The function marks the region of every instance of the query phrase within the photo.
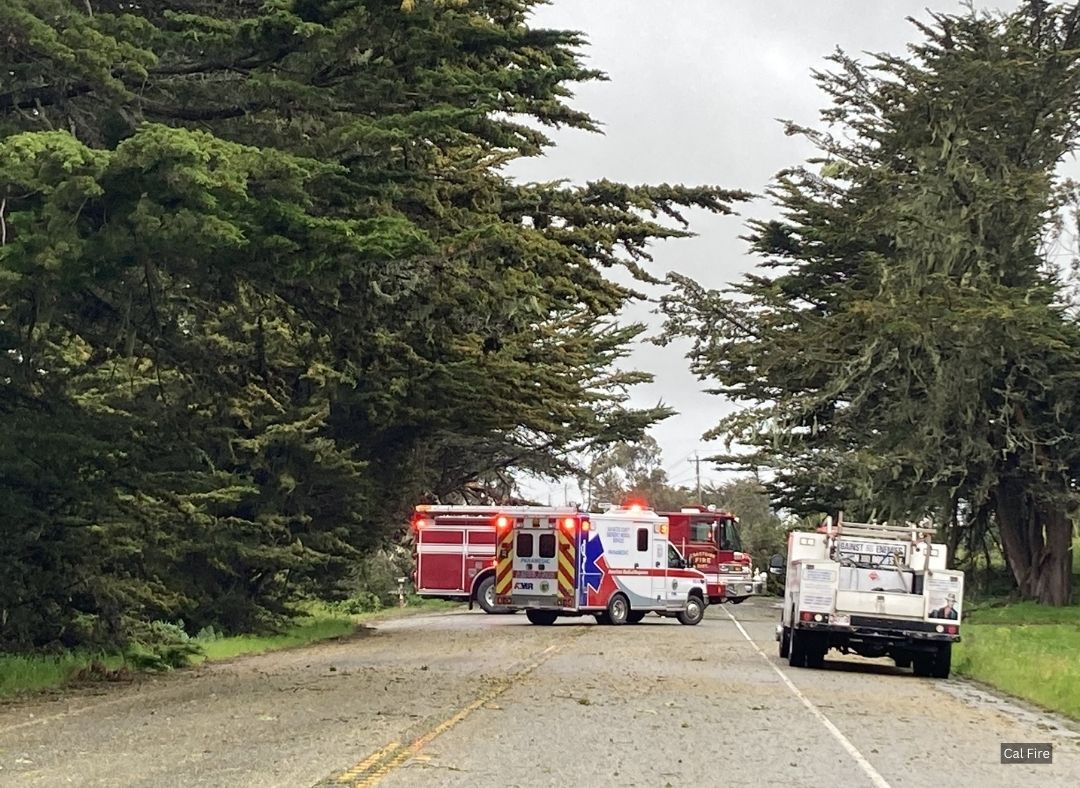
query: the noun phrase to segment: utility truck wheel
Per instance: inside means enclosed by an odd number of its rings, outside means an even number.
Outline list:
[[[546,610],[540,610],[528,609],[525,614],[530,622],[537,625],[548,626],[553,625],[559,615],[554,611]]]
[[[808,642],[805,647],[805,661],[806,667],[813,668],[821,668],[823,664],[825,655],[828,649],[826,635],[814,632],[812,637],[808,638]]]
[[[807,667],[807,633],[801,631],[793,627],[791,631],[788,660],[791,667]]]
[[[949,676],[951,668],[951,642],[939,645],[932,667],[931,674],[934,678],[947,679]]]
[[[633,611],[629,613],[627,620],[631,624],[636,624],[641,622],[646,616],[646,612],[638,611]]]
[[[493,575],[489,575],[481,581],[476,593],[476,598],[479,605],[484,612],[490,614],[501,612],[499,607],[495,604],[495,591],[494,587],[495,583]]]
[[[929,653],[919,652],[914,655],[913,660],[913,671],[916,676],[923,677],[931,677],[934,666],[934,655]]]
[[[685,608],[677,614],[677,618],[680,623],[684,625],[696,625],[703,619],[705,611],[704,605],[700,597],[696,596],[692,596],[688,598]]]
[[[785,659],[789,657],[791,644],[791,628],[787,627],[782,627],[781,632],[781,636],[779,642],[779,657]]]
[[[607,614],[612,625],[621,625],[627,622],[630,612],[630,606],[628,600],[622,593],[615,595],[610,599],[607,610]]]
[[[894,658],[895,663],[898,668],[905,669],[911,667],[912,661],[910,654],[903,654],[901,655],[896,655]]]

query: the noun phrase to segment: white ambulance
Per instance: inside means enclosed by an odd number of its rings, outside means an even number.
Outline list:
[[[599,623],[619,624],[640,622],[648,612],[677,618],[683,624],[694,625],[702,621],[707,603],[706,576],[689,565],[668,539],[668,519],[640,505],[612,508],[603,513],[567,513],[547,508],[509,512],[496,517],[496,553],[495,604],[524,610],[532,624],[552,625],[559,616],[594,615]]]

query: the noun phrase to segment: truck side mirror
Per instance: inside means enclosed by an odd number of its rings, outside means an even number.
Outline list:
[[[769,573],[775,575],[784,575],[786,572],[786,561],[783,555],[779,554],[774,554],[769,561]]]

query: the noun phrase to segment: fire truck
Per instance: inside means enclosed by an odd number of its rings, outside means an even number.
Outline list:
[[[617,625],[640,622],[648,612],[677,619],[681,624],[696,625],[703,619],[707,603],[705,574],[688,566],[668,537],[669,520],[639,505],[612,508],[600,514],[558,512],[549,508],[501,513],[496,517],[496,554],[495,603],[524,610],[531,624],[551,625],[561,616],[594,615],[599,623]]]
[[[729,512],[710,510],[701,506],[682,508],[679,512],[661,513],[669,522],[669,538],[680,550],[690,564],[705,574],[707,579],[709,604],[726,602],[737,604],[752,596],[763,593],[767,573],[754,574],[750,555],[741,551],[737,517]]]
[[[769,570],[786,576],[785,600],[776,634],[780,654],[794,667],[819,667],[828,649],[835,648],[844,653],[854,652],[867,657],[891,657],[899,668],[913,667],[916,675],[947,679],[950,669],[952,644],[959,641],[964,574],[946,569],[947,547],[930,540],[935,530],[932,526],[844,522],[841,514],[834,525],[830,517],[817,532],[791,532],[785,569],[783,556],[773,556]]]
[[[535,507],[512,507],[453,505],[417,505],[412,518],[412,530],[414,549],[414,570],[412,579],[417,595],[469,602],[470,609],[475,601],[486,613],[507,613],[512,611],[496,604],[494,591],[496,530],[495,519],[499,515],[512,516],[520,512],[533,511]],[[568,507],[564,509],[550,509],[555,515],[574,516],[578,510]]]

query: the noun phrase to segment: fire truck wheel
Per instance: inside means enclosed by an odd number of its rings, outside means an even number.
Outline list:
[[[677,618],[680,623],[686,625],[696,625],[703,619],[705,611],[704,605],[700,597],[692,596],[688,598],[685,609],[677,614]]]
[[[495,605],[494,575],[489,575],[482,580],[477,588],[476,595],[477,602],[484,612],[490,614],[500,612],[500,609]]]
[[[780,658],[785,659],[789,657],[791,644],[791,628],[787,627],[782,627],[780,640],[779,643],[779,654]]]
[[[638,611],[634,611],[629,614],[627,619],[630,624],[636,624],[641,622],[646,616],[646,612]]]
[[[621,625],[627,622],[630,612],[630,606],[628,600],[625,595],[620,593],[613,596],[608,603],[607,614],[612,625]]]
[[[555,611],[545,610],[536,610],[530,609],[526,611],[526,615],[530,623],[543,626],[549,626],[554,624],[557,619],[558,615]]]

